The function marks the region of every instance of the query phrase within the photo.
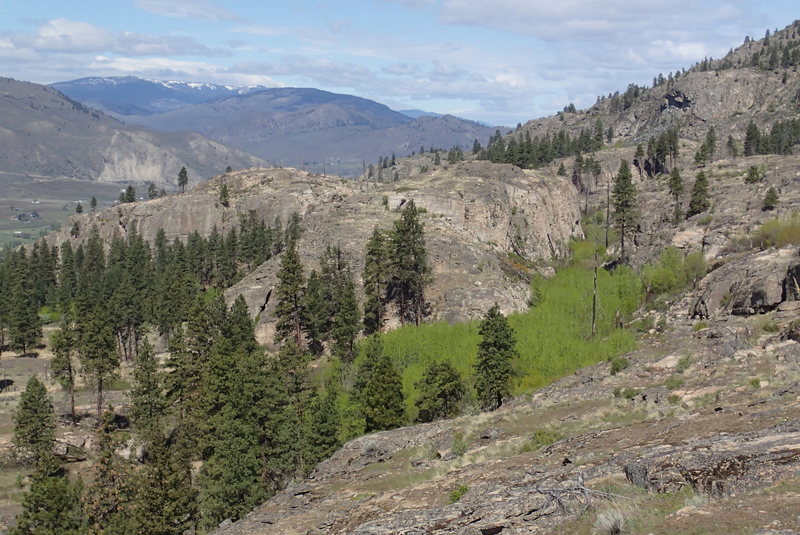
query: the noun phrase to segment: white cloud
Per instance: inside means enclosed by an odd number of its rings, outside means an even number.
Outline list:
[[[211,21],[237,21],[241,20],[236,14],[226,9],[215,6],[208,0],[136,0],[135,5],[141,9],[162,16],[178,18],[195,19]]]
[[[128,55],[203,55],[210,56],[227,55],[227,51],[209,48],[192,37],[176,36],[166,36],[128,32],[114,33],[85,22],[62,19],[54,19],[41,24],[34,33],[16,32],[8,37],[9,42],[17,48],[64,53],[111,52]]]

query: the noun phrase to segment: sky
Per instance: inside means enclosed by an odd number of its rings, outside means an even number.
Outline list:
[[[591,106],[598,95],[624,91],[629,83],[650,85],[654,76],[686,68],[705,57],[719,58],[743,42],[745,35],[761,39],[767,30],[781,29],[800,17],[797,0],[254,0],[75,0],[0,0],[0,75],[43,84],[85,77],[132,75],[148,78],[244,85],[311,87],[370,98],[396,109],[421,109],[506,126],[555,113],[572,101],[580,108]]]

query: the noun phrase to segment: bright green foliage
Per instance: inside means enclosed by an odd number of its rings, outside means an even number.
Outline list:
[[[706,265],[702,253],[693,253],[685,257],[678,248],[671,246],[661,252],[657,263],[643,267],[641,274],[642,280],[649,295],[656,295],[672,293],[684,289],[694,281],[705,275]]]
[[[281,259],[281,266],[277,276],[280,282],[274,291],[278,300],[275,312],[277,318],[276,327],[275,342],[280,343],[291,339],[299,346],[303,346],[304,342],[303,325],[303,299],[305,279],[303,273],[303,267],[297,252],[297,245],[295,240],[289,240],[286,248]]]
[[[365,297],[363,322],[366,335],[381,331],[385,318],[385,304],[389,273],[389,245],[386,233],[375,227],[368,241],[366,247],[365,265],[363,275]]]
[[[363,359],[359,368],[354,386],[355,396],[360,406],[365,419],[365,431],[369,432],[395,428],[401,426],[404,422],[404,409],[402,383],[399,375],[395,369],[390,357],[383,352],[383,345],[379,337],[375,335],[368,339]]]
[[[612,202],[614,210],[612,216],[615,224],[620,234],[621,244],[621,249],[620,258],[625,259],[625,239],[626,235],[635,230],[638,219],[638,215],[636,201],[636,190],[632,180],[632,175],[630,169],[626,160],[621,160],[620,167],[618,173],[615,179],[612,194]]]
[[[62,327],[53,333],[51,340],[51,346],[54,356],[51,362],[51,371],[53,378],[57,380],[70,399],[70,414],[74,422],[76,417],[75,410],[75,400],[76,362],[79,341],[78,334],[75,324],[71,317],[67,316],[62,321]]]
[[[35,470],[31,477],[30,487],[23,497],[22,511],[16,518],[16,527],[10,530],[10,535],[83,535],[83,521],[80,500],[80,487],[70,482],[68,476],[51,453],[47,453],[38,462]]]
[[[510,315],[508,319],[515,332],[520,356],[514,367],[518,371],[513,384],[513,393],[520,393],[544,386],[554,379],[572,373],[578,368],[604,361],[634,348],[635,342],[631,333],[615,328],[618,314],[624,321],[640,306],[642,295],[642,286],[637,275],[630,268],[620,267],[610,273],[602,269],[598,271],[598,298],[597,337],[591,338],[592,269],[595,244],[579,242],[573,245],[573,265],[557,271],[555,276],[541,282],[541,298],[538,304],[524,313]],[[408,414],[416,418],[415,400],[420,395],[414,386],[421,379],[425,369],[431,362],[446,360],[455,368],[469,385],[472,381],[479,337],[477,321],[449,325],[445,321],[414,326],[405,326],[384,335],[385,352],[390,355],[402,374]]]
[[[511,381],[514,374],[513,362],[518,356],[516,348],[516,337],[506,318],[499,310],[499,306],[495,305],[486,313],[478,329],[481,339],[478,345],[478,352],[475,367],[475,388],[483,410],[494,410],[500,407],[511,391]]]
[[[136,429],[141,433],[155,432],[159,427],[166,413],[167,403],[163,393],[162,381],[154,354],[154,349],[145,337],[140,345],[135,361],[134,376],[134,384],[129,394],[131,405],[129,416]]]
[[[420,394],[415,403],[418,410],[417,422],[428,422],[442,418],[452,418],[458,414],[460,402],[464,395],[466,390],[460,376],[448,361],[430,363],[424,373],[422,378],[415,386]]]
[[[32,376],[27,383],[26,388],[21,397],[14,415],[15,423],[13,441],[16,446],[32,456],[36,461],[52,451],[55,434],[55,416],[53,412],[53,408],[45,387],[36,377]]]
[[[762,209],[766,211],[775,209],[777,205],[779,199],[777,191],[774,187],[770,187],[767,191],[764,198]]]
[[[695,182],[692,188],[691,196],[687,217],[691,217],[707,210],[710,206],[710,202],[708,196],[708,182],[704,172],[702,170],[697,174]]]
[[[430,281],[430,268],[428,264],[424,233],[424,226],[420,219],[420,215],[413,200],[410,200],[399,219],[395,221],[391,239],[390,259],[391,271],[391,276],[388,287],[388,297],[397,303],[399,314],[403,322],[412,322],[419,325],[426,313],[425,288]]]

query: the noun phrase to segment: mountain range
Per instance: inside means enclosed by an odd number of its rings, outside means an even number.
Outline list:
[[[369,99],[310,88],[278,88],[223,86],[201,83],[169,82],[128,77],[104,78],[89,78],[53,84],[55,88],[71,98],[107,111],[127,123],[136,124],[158,131],[192,131],[245,151],[278,165],[287,165],[320,172],[348,175],[361,172],[365,164],[392,154],[407,155],[423,146],[447,149],[456,146],[471,148],[475,138],[484,145],[496,128],[456,117],[415,110],[397,111]]]
[[[265,164],[263,160],[239,150],[228,147],[196,133],[186,132],[154,132],[139,126],[127,125],[110,116],[67,97],[51,87],[0,77],[0,143],[4,150],[0,152],[0,174],[46,178],[67,178],[108,182],[153,182],[157,184],[175,184],[180,168],[186,166],[191,182],[222,173],[227,167],[242,168]]]

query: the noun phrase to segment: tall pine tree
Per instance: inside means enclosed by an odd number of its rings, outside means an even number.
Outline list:
[[[504,315],[500,311],[496,304],[486,314],[480,324],[479,331],[481,338],[478,347],[477,360],[475,366],[475,387],[483,410],[494,410],[500,407],[510,393],[513,370],[513,362],[517,357],[515,334]]]

